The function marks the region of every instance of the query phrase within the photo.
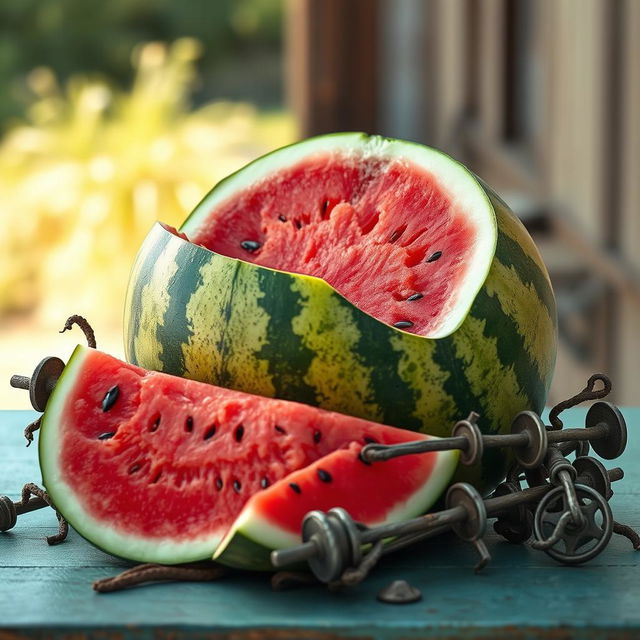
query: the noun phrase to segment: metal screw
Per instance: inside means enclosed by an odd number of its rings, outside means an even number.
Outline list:
[[[472,412],[466,420],[459,421],[453,428],[452,437],[418,441],[394,445],[367,444],[362,450],[360,455],[366,462],[383,461],[400,456],[427,452],[458,449],[462,452],[461,461],[465,464],[476,464],[482,457],[484,448],[513,447],[516,458],[519,464],[526,469],[534,469],[541,465],[547,453],[548,445],[558,443],[588,441],[597,453],[605,459],[613,459],[621,455],[626,446],[627,438],[626,422],[616,406],[606,402],[597,402],[589,409],[585,424],[586,428],[548,431],[537,414],[530,411],[524,411],[517,415],[512,424],[512,433],[504,435],[482,435],[477,425],[478,414]]]
[[[64,362],[56,357],[47,357],[42,360],[35,369],[31,377],[20,375],[13,375],[10,380],[10,385],[15,388],[24,389],[29,391],[31,404],[36,411],[44,412],[48,400],[50,395],[65,367]]]
[[[32,497],[27,503],[18,502],[14,503],[8,496],[0,496],[0,531],[4,532],[9,530],[15,526],[17,521],[17,516],[49,506],[42,497]]]
[[[395,580],[381,590],[377,595],[377,599],[382,602],[392,604],[406,604],[419,601],[422,597],[421,591],[404,580]]]

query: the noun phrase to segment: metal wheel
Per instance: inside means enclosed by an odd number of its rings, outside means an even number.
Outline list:
[[[613,531],[613,518],[609,504],[598,492],[584,485],[576,484],[575,489],[579,507],[584,517],[584,525],[576,526],[572,523],[564,489],[560,486],[551,491],[541,500],[536,511],[534,521],[534,531],[536,542],[533,546],[543,550],[551,557],[564,564],[578,564],[586,562],[597,556],[607,546]]]

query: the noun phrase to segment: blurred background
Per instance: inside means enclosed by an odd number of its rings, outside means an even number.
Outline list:
[[[177,226],[215,182],[260,154],[301,137],[338,130],[360,130],[420,141],[442,148],[470,166],[509,202],[537,240],[550,270],[559,305],[561,345],[550,403],[580,391],[590,373],[603,370],[613,377],[616,402],[637,405],[640,352],[640,16],[639,0],[205,0],[112,0],[108,3],[88,3],[83,0],[3,0],[0,6],[0,221],[0,408],[27,408],[28,395],[7,386],[11,373],[29,373],[43,355],[67,356],[82,335],[57,334],[67,316],[77,312],[91,319],[100,347],[122,358],[122,309],[129,269],[138,246],[156,218]]]

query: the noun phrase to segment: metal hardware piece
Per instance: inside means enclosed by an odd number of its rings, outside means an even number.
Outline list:
[[[618,467],[607,470],[597,459],[587,456],[576,458],[573,464],[577,474],[576,484],[585,485],[595,490],[608,501],[613,494],[611,487],[612,482],[621,480],[624,476],[623,470]],[[495,532],[510,542],[517,544],[525,542],[530,539],[534,532],[533,523],[534,515],[529,504],[519,504],[500,513],[493,526]],[[498,485],[491,497],[499,497],[507,495],[516,495],[521,491],[518,467],[513,467],[508,476],[508,481]],[[544,480],[532,486],[548,486]]]
[[[601,462],[595,458],[588,456],[580,456],[575,459],[572,465],[576,470],[578,476],[576,482],[594,489],[608,501],[613,497],[613,491],[611,487],[612,482],[621,480],[624,476],[623,470],[619,467],[617,467],[607,470]]]
[[[416,602],[422,599],[422,594],[419,589],[411,585],[406,580],[395,580],[381,590],[377,595],[377,599],[382,602],[392,604],[406,604]]]
[[[503,537],[508,541],[515,544],[523,543],[530,539],[533,534],[533,514],[526,504],[520,504],[501,513],[494,523],[493,526],[495,532]],[[519,485],[513,482],[504,482],[497,487],[492,495],[496,497],[515,494],[519,493],[521,490]]]
[[[575,490],[583,521],[578,525],[572,522],[572,518],[564,489],[558,486],[543,498],[538,506],[534,520],[534,531],[537,540],[531,544],[533,548],[545,551],[550,557],[565,564],[581,564],[596,557],[607,545],[613,532],[613,516],[608,502],[595,490],[584,485],[576,484]],[[599,512],[602,522],[598,524],[596,517]]]
[[[627,430],[625,420],[618,408],[610,402],[599,401],[593,404],[588,410],[585,421],[586,431],[593,433],[588,440],[595,453],[602,458],[609,460],[615,459],[622,455],[626,447],[627,441]]]
[[[477,425],[478,414],[472,412],[466,420],[459,421],[454,427],[452,437],[409,442],[396,445],[368,444],[362,449],[360,456],[366,462],[385,461],[399,456],[436,451],[459,449],[463,454],[460,461],[464,464],[473,464],[479,461],[484,448],[513,447],[515,457],[521,467],[528,470],[539,468],[545,459],[549,445],[557,444],[588,442],[597,454],[606,459],[613,459],[621,455],[626,446],[627,438],[626,424],[620,411],[611,403],[602,401],[594,403],[587,414],[586,428],[577,429],[547,430],[540,417],[532,411],[524,411],[516,415],[512,423],[510,434],[498,435],[482,435]]]
[[[467,419],[459,421],[455,424],[452,430],[452,438],[465,438],[465,447],[460,450],[460,462],[465,465],[471,465],[475,464],[481,460],[483,455],[484,450],[482,433],[477,425],[478,414],[472,411]]]
[[[339,517],[335,515],[337,510],[333,509],[326,513],[312,510],[304,519],[302,529],[303,544],[297,546],[271,552],[271,562],[276,568],[307,561],[312,572],[323,582],[329,583],[338,580],[348,568],[358,566],[357,557],[363,564],[368,556],[359,556],[359,549],[368,544],[391,538],[396,538],[388,543],[387,551],[401,548],[411,542],[431,537],[452,528],[461,539],[473,544],[481,555],[476,570],[480,570],[491,559],[482,539],[486,526],[487,517],[497,515],[525,503],[536,502],[552,489],[551,484],[523,490],[517,493],[487,499],[483,501],[476,489],[464,482],[451,486],[446,497],[447,508],[442,511],[428,514],[402,522],[367,528],[353,521],[347,512],[342,509]]]
[[[18,516],[23,514],[49,506],[44,499],[37,497],[33,497],[24,504],[21,502],[13,502],[8,496],[0,496],[0,532],[4,532],[10,530],[16,525]]]
[[[577,475],[577,471],[555,446],[551,446],[548,450],[545,462],[550,481],[554,486],[561,486],[565,494],[567,507],[570,513],[573,525],[581,527],[584,523],[583,515],[578,503],[574,485]]]
[[[480,556],[480,560],[475,567],[476,572],[482,570],[491,559],[490,555],[483,540],[487,525],[487,513],[485,505],[480,495],[471,485],[464,483],[457,483],[448,490],[446,497],[446,504],[448,509],[463,508],[466,513],[464,519],[452,523],[451,529],[459,538],[474,545]]]
[[[15,388],[25,389],[29,391],[30,400],[34,409],[39,412],[44,412],[48,400],[51,393],[64,369],[65,365],[63,361],[56,357],[46,357],[38,364],[30,378],[22,375],[13,375],[10,380],[10,385]]]

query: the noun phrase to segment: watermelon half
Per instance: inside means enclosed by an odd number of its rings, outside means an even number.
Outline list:
[[[365,442],[396,443],[416,439],[410,432],[292,402],[264,398],[142,369],[81,345],[74,352],[48,402],[40,432],[39,452],[43,481],[57,508],[77,531],[95,545],[115,555],[139,562],[179,563],[210,558],[230,529],[219,559],[246,568],[269,569],[269,551],[298,543],[301,521],[308,510],[343,506],[358,520],[370,524],[400,520],[426,511],[448,485],[457,461],[456,451],[412,456],[374,465],[365,464],[358,455]]]
[[[218,184],[196,208],[178,233],[157,223],[144,242],[132,270],[125,311],[125,346],[127,359],[141,366],[266,396],[290,399],[413,430],[448,436],[450,425],[473,410],[481,414],[479,426],[486,433],[508,432],[513,416],[525,408],[539,412],[543,408],[555,364],[557,338],[555,301],[546,268],[528,232],[495,193],[458,162],[438,151],[417,144],[354,133],[316,137],[263,156]],[[481,469],[472,470],[465,478],[488,490],[505,475],[506,453],[495,449],[487,453]]]

